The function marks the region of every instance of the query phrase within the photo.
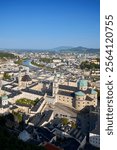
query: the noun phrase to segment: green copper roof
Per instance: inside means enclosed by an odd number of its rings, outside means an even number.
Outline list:
[[[87,80],[80,80],[79,82],[79,86],[82,87],[87,86]]]
[[[80,91],[74,93],[76,94],[74,95],[79,96],[85,96],[85,93],[84,93]]]
[[[91,89],[91,94],[97,94],[97,92],[93,89]]]
[[[0,99],[3,100],[7,100],[8,98],[8,96],[6,95],[2,95],[1,97],[0,95]]]

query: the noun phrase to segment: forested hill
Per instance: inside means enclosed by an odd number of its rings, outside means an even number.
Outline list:
[[[5,58],[7,58],[12,59],[16,57],[14,54],[5,52],[0,52],[0,59]]]
[[[63,52],[72,52],[85,53],[99,53],[100,51],[100,49],[99,48],[95,49],[97,48],[92,48],[78,47],[73,47],[75,48],[71,48],[61,49],[58,51]]]

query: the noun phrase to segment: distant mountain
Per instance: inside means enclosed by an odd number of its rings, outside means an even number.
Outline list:
[[[80,46],[76,47],[70,46],[61,46],[59,47],[58,47],[50,49],[0,49],[0,51],[5,51],[3,52],[7,51],[5,52],[12,51],[10,52],[15,51],[16,51],[20,53],[25,52],[37,52],[39,51],[42,52],[40,51],[45,52],[49,52],[47,51],[52,52],[71,52],[86,53],[99,53],[100,51],[100,49],[98,48],[88,48]]]
[[[99,53],[100,51],[100,49],[96,48],[89,48],[78,46],[80,47],[76,47],[65,49],[58,50],[61,52],[72,52],[85,53]]]
[[[59,46],[61,47],[57,47],[50,50],[54,50],[57,51],[61,50],[65,50],[70,49],[75,47],[72,46]]]

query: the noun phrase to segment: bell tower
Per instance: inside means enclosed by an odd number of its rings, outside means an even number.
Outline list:
[[[19,68],[18,81],[18,87],[20,91],[21,88],[21,68]]]
[[[58,92],[59,78],[58,80],[57,76],[55,76],[53,82],[53,87],[52,96],[56,98],[56,96]]]

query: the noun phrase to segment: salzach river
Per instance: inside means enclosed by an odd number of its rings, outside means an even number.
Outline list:
[[[22,64],[23,65],[28,67],[32,69],[34,69],[38,68],[38,67],[31,64],[31,61],[33,60],[26,59],[28,60],[24,60]]]

